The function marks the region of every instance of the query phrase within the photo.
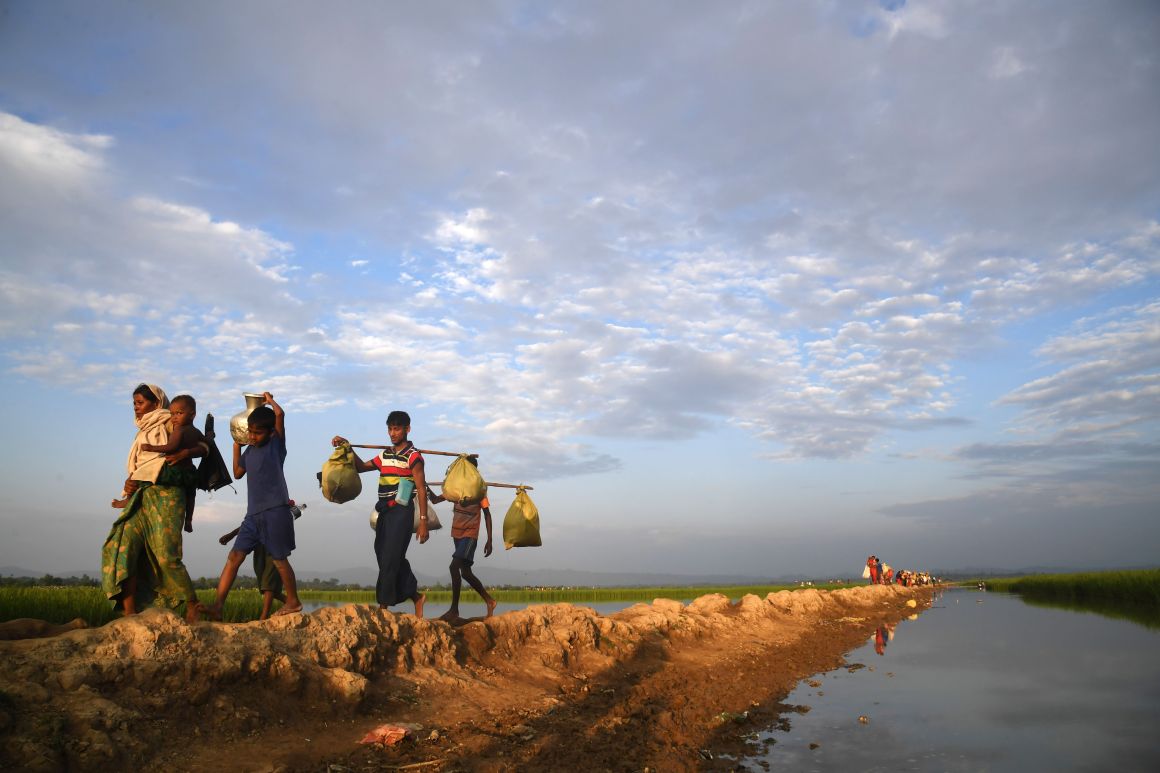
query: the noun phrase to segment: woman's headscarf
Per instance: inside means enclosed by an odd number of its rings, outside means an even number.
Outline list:
[[[168,442],[170,421],[169,400],[165,393],[159,386],[152,384],[144,384],[157,400],[158,408],[135,420],[138,431],[129,452],[127,463],[127,470],[130,479],[155,483],[164,463],[164,456],[158,453],[141,451],[140,446],[144,444],[155,445],[163,445]]]
[[[138,390],[141,386],[145,386],[154,396],[159,408],[168,409],[170,402],[165,392],[158,386],[154,384],[146,384],[144,383],[138,386]]]

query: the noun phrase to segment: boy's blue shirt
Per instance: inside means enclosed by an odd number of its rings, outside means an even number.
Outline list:
[[[287,453],[283,437],[272,431],[269,442],[262,446],[247,446],[240,457],[241,466],[246,470],[248,503],[247,514],[253,514],[289,504],[288,489],[284,475],[283,466]]]

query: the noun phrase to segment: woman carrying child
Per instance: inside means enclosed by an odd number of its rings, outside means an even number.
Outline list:
[[[187,620],[195,620],[200,607],[190,577],[182,559],[182,529],[186,516],[186,489],[193,485],[196,473],[192,467],[179,465],[182,461],[201,454],[201,448],[180,449],[167,457],[158,452],[145,450],[145,446],[164,446],[168,443],[171,418],[168,399],[163,390],[155,385],[140,384],[133,392],[133,407],[138,431],[129,452],[124,492],[128,496],[102,548],[102,586],[108,597],[126,615],[134,614],[143,606],[155,603],[175,610],[185,604]]]

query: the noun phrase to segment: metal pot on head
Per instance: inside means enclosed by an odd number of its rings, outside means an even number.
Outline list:
[[[231,437],[238,443],[243,445],[248,444],[248,419],[252,411],[264,404],[263,394],[257,393],[244,393],[243,396],[246,402],[246,408],[231,417],[229,424]]]

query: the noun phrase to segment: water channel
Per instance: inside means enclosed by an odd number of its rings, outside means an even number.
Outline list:
[[[804,771],[1096,771],[1160,771],[1160,630],[1091,613],[1030,606],[1014,595],[953,589],[937,597],[931,609],[890,629],[883,629],[846,658],[848,666],[801,683],[784,702],[810,708],[805,714],[789,714],[789,730],[769,729],[757,734],[766,753],[743,762],[745,770]]]

